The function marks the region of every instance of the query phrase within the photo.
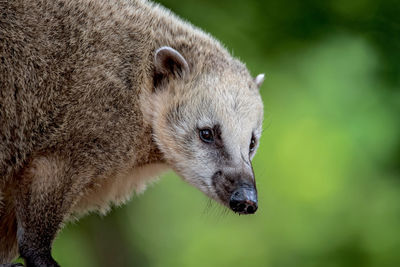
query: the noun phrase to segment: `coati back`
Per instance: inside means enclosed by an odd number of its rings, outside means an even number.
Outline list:
[[[263,81],[263,74],[252,79],[243,63],[230,56],[220,43],[207,34],[178,18],[163,8],[143,0],[31,0],[0,1],[0,254],[0,263],[10,262],[19,252],[27,266],[58,266],[51,256],[51,242],[65,221],[93,209],[106,212],[111,204],[125,202],[133,190],[143,190],[149,180],[165,169],[172,168],[184,179],[215,200],[237,212],[245,214],[254,213],[257,208],[257,195],[251,162],[261,134],[263,107],[258,89]]]

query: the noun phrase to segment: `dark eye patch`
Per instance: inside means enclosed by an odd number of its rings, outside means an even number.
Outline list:
[[[199,130],[199,136],[202,141],[206,143],[210,144],[214,142],[214,135],[213,130],[212,130],[208,128],[204,128]]]
[[[221,128],[219,124],[216,124],[213,128],[213,130],[215,138],[215,145],[219,148],[223,148],[224,144],[223,144]]]
[[[221,128],[219,124],[215,124],[214,126],[201,128],[197,127],[199,139],[213,151],[211,155],[215,155],[215,160],[220,160],[222,159],[227,160],[231,159],[229,154],[226,150],[222,138],[222,133]],[[210,133],[212,133],[212,138],[210,138]]]
[[[249,151],[252,152],[254,151],[257,143],[255,138],[254,135],[254,133],[251,138],[249,147]]]

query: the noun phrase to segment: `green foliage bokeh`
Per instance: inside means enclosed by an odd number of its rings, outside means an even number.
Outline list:
[[[142,195],[133,197],[127,206],[114,209],[107,217],[91,215],[78,222],[67,225],[55,242],[53,254],[62,266],[236,266],[307,267],[400,266],[400,18],[400,2],[391,0],[319,1],[262,0],[240,1],[194,1],[162,0],[161,3],[182,17],[220,39],[233,54],[245,62],[254,75],[265,71],[267,77],[261,90],[265,108],[264,131],[259,150],[253,162],[259,194],[259,209],[254,216],[237,216],[212,203],[196,189],[189,186],[172,173],[166,175]]]

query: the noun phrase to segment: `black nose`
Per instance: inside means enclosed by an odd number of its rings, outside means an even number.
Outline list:
[[[230,208],[234,211],[243,214],[251,214],[255,213],[258,207],[257,202],[257,193],[255,189],[256,188],[246,187],[240,187],[233,192],[230,199]]]

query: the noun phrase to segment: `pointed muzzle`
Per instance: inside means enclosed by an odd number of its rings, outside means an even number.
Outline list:
[[[235,190],[231,195],[229,204],[231,209],[235,212],[237,212],[241,214],[251,214],[255,213],[258,207],[257,198],[257,192],[255,188],[256,187],[248,186],[241,186]]]

